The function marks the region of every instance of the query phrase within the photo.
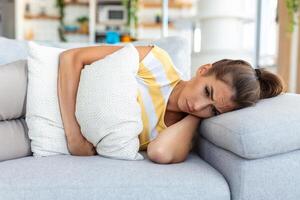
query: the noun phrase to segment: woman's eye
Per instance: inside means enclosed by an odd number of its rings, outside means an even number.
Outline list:
[[[210,96],[209,91],[207,86],[205,86],[205,93],[208,98]]]

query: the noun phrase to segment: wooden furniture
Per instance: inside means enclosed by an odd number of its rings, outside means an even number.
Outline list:
[[[298,55],[297,70],[297,80],[296,93],[299,93],[300,95],[300,30],[298,33]],[[299,22],[300,20],[300,14],[298,20]]]
[[[286,85],[286,91],[291,92],[300,93],[300,31],[298,27],[298,33],[296,32],[295,34],[299,34],[295,37],[293,37],[293,33],[288,32],[289,21],[288,12],[284,1],[278,1],[278,8],[279,30],[279,35],[278,58],[278,73],[283,79]],[[298,36],[298,41],[295,48],[294,40],[297,40]],[[299,15],[298,21],[300,21],[300,17]],[[296,27],[293,31],[297,31]],[[295,72],[297,74],[292,74]]]

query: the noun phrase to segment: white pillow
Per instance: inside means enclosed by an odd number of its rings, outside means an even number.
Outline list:
[[[29,49],[28,62],[28,86],[27,93],[26,116],[25,120],[26,120],[28,128],[28,134],[31,141],[31,148],[34,157],[48,156],[60,154],[70,154],[67,147],[67,142],[63,127],[62,121],[59,109],[59,105],[57,91],[57,75],[59,55],[64,49],[43,46],[33,42],[29,42],[28,45]]]
[[[141,114],[141,110],[137,100],[138,85],[136,78],[139,65],[139,56],[135,47],[129,43],[117,51],[85,67],[81,72],[80,81],[77,94],[76,107],[75,115],[81,127],[82,135],[95,146],[98,154],[107,157],[130,160],[143,160],[144,158],[139,152],[139,141],[138,136],[141,132],[143,128]]]
[[[130,44],[106,57],[86,66],[82,71],[77,95],[76,106],[76,114],[84,136],[97,147],[98,154],[109,157],[133,160],[140,160],[144,157],[137,152],[139,147],[138,135],[142,130],[141,112],[136,99],[137,86],[133,81],[138,68],[138,53],[132,44]],[[26,120],[28,128],[28,134],[31,141],[31,149],[34,157],[48,156],[62,154],[70,154],[67,147],[67,142],[59,109],[59,104],[57,92],[57,78],[59,54],[66,49],[43,46],[33,42],[29,42],[28,71],[28,82],[26,112]],[[102,88],[104,94],[110,92],[104,88],[112,88],[113,84],[108,85],[109,82],[114,83],[115,89],[111,91],[113,96],[104,96],[112,100],[105,103],[113,103],[117,101],[121,104],[111,104],[111,115],[104,115],[108,118],[90,118],[92,113],[89,111],[96,111],[98,115],[100,111],[107,111],[101,106],[104,100],[95,98],[102,98],[101,93],[96,93],[88,94],[87,91],[96,91]],[[111,134],[100,132],[89,131],[95,129],[95,125],[100,125],[102,122]],[[106,72],[109,76],[100,76]],[[108,124],[117,125],[113,128]],[[130,87],[125,90],[125,84]],[[104,131],[100,126],[98,131]],[[89,101],[94,103],[85,105]],[[118,122],[127,122],[119,125]],[[90,98],[86,99],[87,94]],[[102,77],[104,79],[96,79]],[[108,108],[107,104],[104,108]],[[87,112],[83,111],[87,108]],[[102,139],[99,144],[99,139]]]

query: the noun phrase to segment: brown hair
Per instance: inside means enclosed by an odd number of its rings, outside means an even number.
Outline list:
[[[273,97],[278,95],[284,91],[284,83],[281,77],[268,71],[264,68],[255,69],[247,62],[243,60],[223,59],[213,63],[211,67],[206,74],[207,76],[213,74],[219,80],[221,80],[226,83],[233,87],[235,91],[235,96],[234,94],[233,100],[239,108],[245,107],[253,105],[260,99]]]

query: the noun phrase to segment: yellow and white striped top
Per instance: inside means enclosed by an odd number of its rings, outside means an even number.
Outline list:
[[[143,129],[139,136],[140,146],[139,150],[146,150],[149,142],[153,140],[163,129],[168,128],[165,124],[164,119],[165,114],[168,100],[171,93],[176,84],[181,80],[181,72],[176,68],[167,52],[161,48],[153,44],[153,48],[151,50],[143,59],[139,64],[139,69],[136,77],[138,84],[138,96],[137,100],[141,107],[142,118],[143,124]]]

